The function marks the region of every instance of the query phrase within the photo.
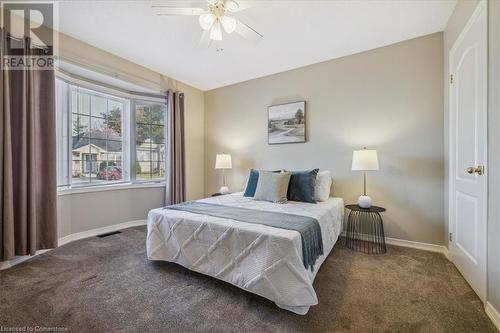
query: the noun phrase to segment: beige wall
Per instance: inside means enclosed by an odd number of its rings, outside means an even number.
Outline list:
[[[59,238],[72,234],[126,222],[146,219],[148,211],[155,208],[164,206],[165,188],[137,188],[135,189],[107,190],[98,192],[78,193],[58,195],[58,236]]]
[[[224,151],[233,154],[233,169],[228,178],[233,191],[243,189],[248,170],[252,168],[273,169],[277,168],[304,169],[317,167],[331,170],[334,178],[334,195],[343,197],[347,203],[355,202],[362,189],[362,173],[350,171],[352,150],[367,146],[378,150],[381,170],[368,174],[368,191],[375,203],[389,209],[384,215],[386,236],[436,244],[444,244],[443,191],[443,41],[441,32],[389,46],[318,64],[205,92],[205,193],[209,194],[217,190],[220,179],[213,169],[215,154]],[[308,143],[267,146],[267,106],[306,99]]]
[[[204,94],[199,90],[179,82],[177,88],[185,93],[185,129],[186,151],[186,184],[187,200],[199,199],[204,197],[204,165],[205,161],[204,146],[205,135],[204,128]]]
[[[201,198],[204,194],[204,93],[197,89],[166,77],[158,73],[63,34],[59,34],[59,56],[66,61],[87,67],[126,81],[159,91],[165,91],[170,88],[182,91],[185,95],[186,168],[186,188],[188,200]],[[74,233],[140,219],[145,219],[149,210],[164,205],[164,188],[136,189],[125,189],[99,192],[67,194],[58,197],[58,220],[59,238]]]

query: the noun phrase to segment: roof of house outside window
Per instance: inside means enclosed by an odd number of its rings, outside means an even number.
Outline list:
[[[111,152],[122,152],[122,138],[113,131],[92,130],[73,137],[73,143],[72,148],[73,150],[89,145],[89,140],[90,138],[90,143],[106,151]]]

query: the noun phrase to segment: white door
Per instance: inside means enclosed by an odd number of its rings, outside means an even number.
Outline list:
[[[450,210],[450,252],[452,261],[482,300],[486,301],[486,264],[487,180],[485,167],[487,155],[487,18],[486,1],[481,1],[450,52]]]

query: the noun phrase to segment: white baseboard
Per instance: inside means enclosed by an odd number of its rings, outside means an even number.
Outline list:
[[[448,252],[446,247],[445,246],[427,243],[412,241],[386,237],[386,244],[397,246],[405,247],[423,250],[431,252],[441,253],[445,255],[446,256],[445,252]]]
[[[137,226],[145,225],[148,222],[145,220],[134,220],[109,226],[98,228],[76,233],[65,236],[58,239],[58,247],[68,243],[78,240],[99,235],[102,234],[119,230]],[[25,261],[30,259],[37,255],[44,253],[52,249],[38,250],[34,256],[19,256],[7,261],[0,262],[0,270],[6,269]]]
[[[35,255],[31,256],[30,255],[22,256],[18,256],[10,260],[0,262],[0,270],[3,270],[11,267],[22,262],[23,262],[40,254],[50,251],[52,249],[47,249],[43,250],[40,250],[36,251]]]
[[[59,238],[58,242],[58,246],[61,246],[70,242],[90,237],[96,236],[102,234],[119,230],[132,227],[144,225],[146,224],[146,220],[136,220],[132,221],[126,222],[104,227],[89,230],[72,234]]]
[[[486,302],[485,309],[485,311],[488,316],[499,331],[500,331],[500,316],[499,312],[490,304],[492,303]]]
[[[443,246],[443,253],[447,259],[451,261],[451,258],[449,250],[447,247]]]
[[[445,246],[427,243],[418,242],[387,237],[385,237],[386,244],[396,246],[412,248],[431,252],[440,253],[444,255],[449,260],[449,255],[448,250]],[[342,232],[342,236],[346,236],[346,232]],[[365,238],[370,239],[368,236]]]

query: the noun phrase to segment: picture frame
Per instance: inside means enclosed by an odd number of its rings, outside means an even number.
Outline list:
[[[268,144],[271,145],[281,144],[302,143],[306,142],[306,101],[297,101],[283,104],[274,105],[268,106]]]

